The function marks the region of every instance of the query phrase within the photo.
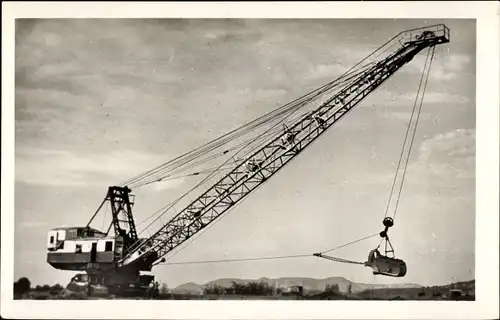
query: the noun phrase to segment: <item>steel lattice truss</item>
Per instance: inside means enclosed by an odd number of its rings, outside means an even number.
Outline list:
[[[310,113],[292,125],[247,158],[245,162],[240,164],[201,195],[147,240],[134,248],[119,262],[120,266],[128,265],[149,255],[156,255],[157,259],[162,257],[203,229],[264,183],[305,149],[309,145],[317,139],[366,97],[424,49],[429,48],[437,44],[448,42],[446,29],[443,33],[421,39],[415,38],[401,45],[400,49],[385,58],[355,78],[339,92]],[[419,32],[426,31],[423,27]]]

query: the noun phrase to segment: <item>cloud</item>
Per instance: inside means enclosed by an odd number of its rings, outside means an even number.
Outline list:
[[[107,183],[108,184],[115,184],[133,176],[133,175],[157,165],[165,160],[163,156],[135,152],[133,151],[113,151],[108,153],[83,155],[62,150],[37,149],[26,148],[16,150],[16,181],[37,185],[84,186]]]
[[[434,58],[432,63],[429,77],[432,79],[447,81],[453,80],[457,78],[461,73],[463,73],[470,63],[472,59],[467,55],[463,55],[455,54],[449,55],[449,54],[442,56],[436,54]],[[421,59],[416,63],[412,63],[402,69],[406,72],[414,74],[421,74],[424,66],[423,61],[426,59]],[[423,58],[422,56],[418,58]]]
[[[335,56],[324,60],[330,63],[323,62],[317,65],[311,70],[307,78],[311,79],[338,76],[345,72],[358,62],[367,57],[373,52],[371,50],[367,50],[365,46],[351,46],[348,45],[340,47],[335,47]],[[429,77],[432,79],[447,81],[453,80],[467,69],[472,60],[470,56],[461,54],[445,55],[438,55],[437,53],[434,57]],[[403,67],[398,73],[406,73],[418,75],[422,73],[425,61],[425,56],[422,52],[414,60]],[[373,62],[382,58],[376,55],[363,63]]]
[[[438,181],[455,183],[459,179],[475,179],[475,141],[476,137],[474,129],[458,129],[447,133],[440,134],[426,140],[420,145],[417,161],[408,168],[412,177],[418,180],[425,176],[431,180],[440,179]]]
[[[451,70],[454,71],[460,71],[464,69],[466,65],[470,63],[471,61],[470,57],[466,55],[451,55],[445,59],[444,65],[445,69]]]
[[[342,64],[321,64],[314,66],[309,72],[309,73],[305,75],[305,79],[331,78],[335,78],[338,77],[347,71],[350,68]]]
[[[174,142],[179,127],[191,126],[197,121],[208,122],[207,130],[232,129],[234,125],[224,128],[215,123],[220,114],[233,114],[235,105],[250,105],[256,102],[273,103],[294,87],[292,80],[284,84],[290,77],[283,65],[275,63],[279,59],[287,61],[294,57],[293,53],[272,54],[283,51],[276,47],[263,47],[257,45],[262,37],[273,38],[258,28],[244,28],[253,22],[238,20],[231,21],[188,19],[142,20],[116,19],[87,22],[82,21],[49,19],[35,22],[16,42],[16,145],[23,146],[31,145],[66,150],[78,145],[95,152],[110,147],[148,149],[161,145],[182,153],[187,142],[178,139]],[[185,114],[200,114],[200,112],[209,113],[205,119],[193,121]],[[199,140],[204,133],[199,130],[182,139]],[[239,88],[248,88],[247,97],[234,92]],[[241,123],[255,117],[255,108],[250,118],[242,119]],[[268,106],[262,106],[263,112],[268,111]],[[148,144],[144,144],[144,136],[149,140]],[[50,35],[48,43],[45,37],[46,33]]]
[[[21,228],[38,228],[47,225],[47,223],[46,221],[42,221],[30,220],[28,221],[22,222],[20,225]]]
[[[420,148],[419,161],[422,162],[427,162],[437,158],[442,155],[450,155],[462,157],[469,157],[475,155],[475,137],[476,139],[475,129],[458,129],[446,133],[437,135],[423,142]]]
[[[155,191],[161,191],[169,189],[173,189],[177,188],[184,183],[184,179],[182,178],[178,178],[180,179],[176,179],[159,181],[150,184],[147,186],[151,186],[150,188]]]
[[[426,91],[423,98],[423,105],[430,104],[464,104],[470,101],[467,97],[446,92],[440,92]],[[413,92],[402,93],[385,89],[379,89],[374,92],[374,96],[377,101],[389,101],[398,102],[395,104],[387,104],[390,105],[398,106],[401,104],[405,104],[414,103],[417,95],[416,90]],[[419,99],[423,96],[419,95]]]
[[[462,180],[475,179],[475,129],[459,129],[449,132],[436,135],[423,141],[420,146],[417,153],[414,146],[414,150],[412,153],[405,177],[405,188],[410,187],[424,186],[425,191],[413,192],[411,197],[418,198],[425,202],[429,191],[433,190],[439,193],[442,190],[452,190],[461,184],[462,186],[471,185],[467,182],[461,182]],[[394,172],[377,173],[373,172],[365,175],[362,183],[378,184],[379,185],[388,183],[394,179]],[[401,166],[398,176],[398,184],[401,180],[402,168]],[[466,198],[466,194],[457,196],[456,200]],[[433,188],[428,189],[432,184]],[[351,184],[356,182],[348,182]]]
[[[428,103],[435,104],[440,103],[444,103],[463,104],[469,101],[467,97],[452,94],[444,92],[426,92],[423,99],[424,104]],[[398,96],[398,100],[399,99],[410,101],[414,101],[416,97],[416,93],[414,94],[408,93],[403,95]]]

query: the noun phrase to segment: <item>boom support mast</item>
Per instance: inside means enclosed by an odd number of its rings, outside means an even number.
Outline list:
[[[245,162],[235,165],[234,169],[212,186],[145,241],[138,242],[130,248],[124,258],[118,262],[118,266],[125,266],[152,255],[160,259],[214,221],[256,189],[287,164],[343,117],[366,97],[424,49],[443,43],[449,42],[449,30],[444,25],[440,25],[435,32],[428,31],[430,27],[406,31],[410,37],[400,37],[405,40],[399,49],[357,76],[346,86],[342,90],[315,109],[290,126],[248,157]]]

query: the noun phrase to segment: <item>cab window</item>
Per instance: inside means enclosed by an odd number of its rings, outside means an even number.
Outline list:
[[[105,244],[105,251],[108,252],[112,251],[113,243],[112,241],[106,241]]]

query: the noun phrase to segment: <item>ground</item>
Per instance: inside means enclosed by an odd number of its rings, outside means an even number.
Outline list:
[[[222,295],[210,294],[206,295],[166,293],[162,293],[154,299],[165,300],[460,300],[475,301],[475,280],[455,283],[449,285],[418,288],[373,289],[351,294],[318,292],[310,293],[306,293],[302,296],[290,294],[286,295],[265,296],[259,295],[236,295],[230,294]],[[15,299],[55,300],[64,299],[68,300],[95,299],[118,299],[114,296],[88,297],[83,293],[78,293],[70,291],[66,289],[54,290],[37,290],[33,289],[22,295],[17,295]],[[146,296],[144,297],[126,297],[120,299],[148,299]],[[453,290],[460,290],[460,296],[453,296]]]

